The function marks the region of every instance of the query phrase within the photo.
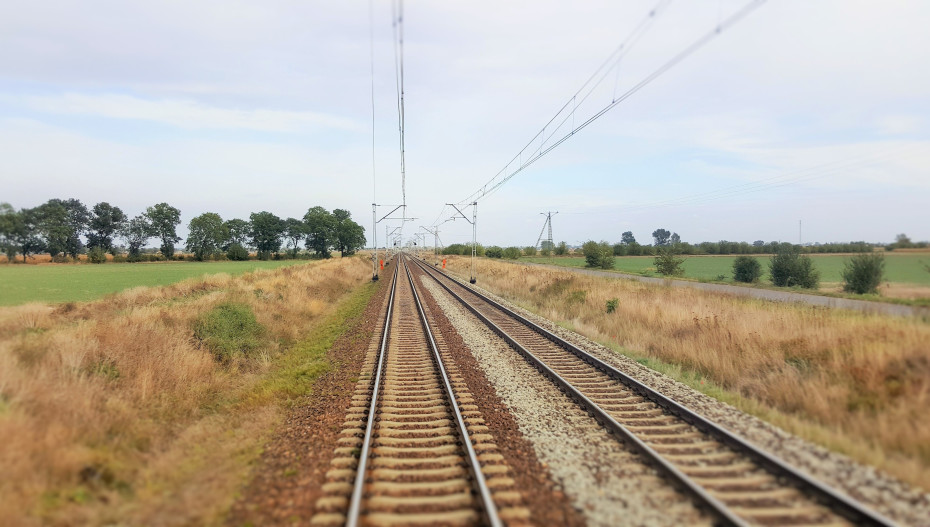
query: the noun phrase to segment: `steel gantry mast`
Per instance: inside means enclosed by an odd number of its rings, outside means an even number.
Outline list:
[[[539,214],[547,216],[535,246],[542,250],[543,248],[541,244],[543,237],[548,227],[548,236],[545,241],[550,249],[550,250],[554,247],[554,243],[552,231],[552,216],[558,214],[558,211],[550,211]]]
[[[476,283],[475,266],[476,249],[477,245],[476,239],[477,229],[477,201],[470,203],[472,210],[472,218],[471,220],[460,210],[456,204],[449,203],[445,204],[453,207],[460,216],[471,224],[473,233],[471,257],[471,264],[470,283]]]

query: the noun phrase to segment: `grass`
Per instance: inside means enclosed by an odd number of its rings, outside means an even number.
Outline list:
[[[145,263],[71,264],[25,265],[8,264],[0,265],[0,306],[20,305],[29,302],[59,303],[64,302],[80,302],[98,299],[108,294],[139,286],[156,286],[169,285],[185,279],[211,274],[225,273],[233,276],[260,269],[273,269],[307,262],[299,260],[280,260],[280,261],[166,262]]]
[[[885,281],[930,286],[930,275],[923,264],[930,265],[930,253],[885,253]],[[684,256],[685,278],[712,281],[721,275],[726,276],[725,281],[732,282],[732,265],[737,256]],[[841,282],[844,263],[850,256],[846,255],[815,255],[811,256],[823,282]],[[652,256],[627,256],[615,258],[614,269],[621,272],[651,276],[657,276]],[[525,257],[521,259],[533,263],[544,263],[572,267],[585,267],[584,257],[563,257],[555,258],[533,257]],[[761,281],[768,282],[769,255],[753,256],[762,264],[763,274]]]
[[[885,274],[883,284],[880,288],[880,295],[855,295],[842,292],[842,272],[849,255],[811,255],[816,269],[821,272],[821,286],[819,290],[799,290],[805,292],[831,296],[914,305],[930,305],[930,274],[924,266],[930,264],[930,253],[885,253]],[[735,282],[732,277],[732,265],[737,256],[683,256],[685,275],[679,278],[708,282],[719,282],[736,285],[780,289],[772,285],[768,273],[770,256],[753,256],[760,262],[763,272],[759,282],[751,285]],[[652,256],[627,256],[615,258],[614,270],[625,273],[654,277],[662,277],[656,271]],[[532,263],[542,263],[575,268],[585,268],[585,258],[572,256],[552,258],[526,257],[521,260]]]
[[[698,290],[583,275],[566,271],[535,268],[480,258],[476,263],[478,284],[516,303],[650,365],[663,364],[663,370],[693,386],[695,378],[720,390],[708,393],[785,427],[797,434],[885,470],[911,483],[930,489],[930,353],[930,324],[923,320],[874,315],[738,297]],[[468,273],[468,259],[449,258],[448,268],[460,274]],[[607,302],[617,299],[613,313],[607,313]]]
[[[362,311],[375,288],[368,284],[369,263],[361,258],[338,258],[274,270],[262,270],[235,277],[221,274],[186,280],[169,286],[131,289],[94,302],[51,305],[34,303],[0,309],[0,463],[5,477],[0,478],[0,516],[12,524],[72,525],[155,524],[218,525],[270,433],[293,397],[311,392],[315,379],[329,368],[325,351],[348,326],[345,319]],[[245,338],[255,342],[249,354],[232,353],[227,360],[216,360],[208,342],[212,337],[235,347]],[[193,338],[199,327],[206,339]]]

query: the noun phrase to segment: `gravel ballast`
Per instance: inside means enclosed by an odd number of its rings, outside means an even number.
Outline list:
[[[524,437],[532,444],[538,458],[590,525],[697,525],[710,523],[687,499],[672,488],[635,454],[628,451],[598,424],[513,351],[498,337],[466,311],[440,287],[430,280],[424,280],[424,284],[451,323],[461,335],[499,397],[508,407]]]
[[[871,467],[860,464],[847,457],[806,441],[773,425],[704,394],[665,375],[650,369],[630,358],[615,352],[579,334],[561,327],[546,319],[515,305],[480,287],[471,286],[477,290],[620,370],[630,376],[708,418],[837,490],[843,492],[865,505],[903,525],[930,526],[930,495]]]

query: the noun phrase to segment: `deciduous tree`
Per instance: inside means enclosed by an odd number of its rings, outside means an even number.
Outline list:
[[[290,247],[291,255],[296,258],[299,248],[300,242],[307,236],[308,232],[306,223],[296,218],[289,218],[285,220],[285,226],[284,235],[288,240],[288,244]]]
[[[652,233],[656,246],[661,246],[668,245],[671,234],[668,230],[660,228],[656,230]]]
[[[252,244],[257,250],[259,259],[265,260],[270,258],[271,254],[279,251],[282,243],[282,236],[285,230],[285,223],[281,218],[270,212],[263,211],[258,213],[251,213],[250,218],[251,229],[250,232],[250,240]]]
[[[622,233],[621,239],[621,243],[629,245],[630,244],[636,243],[636,239],[631,231],[627,231]]]
[[[160,251],[168,260],[173,257],[175,250],[174,244],[182,240],[177,234],[176,229],[177,225],[180,224],[180,210],[165,203],[160,203],[147,208],[145,215],[149,224],[151,225],[153,236],[158,237],[161,241]]]
[[[319,257],[328,258],[330,255],[330,249],[335,242],[335,220],[330,212],[320,206],[316,206],[308,210],[304,217],[304,220],[307,226],[307,232],[306,247],[311,250]]]
[[[98,247],[108,251],[113,252],[113,237],[123,226],[128,218],[119,207],[113,206],[106,202],[100,202],[93,207],[89,223],[89,227],[87,235],[87,247],[92,248]]]
[[[221,246],[228,237],[228,232],[221,217],[215,213],[204,213],[192,219],[189,224],[189,233],[186,244],[187,250],[192,252],[197,260],[203,261],[208,258],[215,257],[221,250]]]
[[[120,235],[127,243],[129,261],[138,261],[141,255],[141,248],[145,246],[150,238],[155,236],[154,230],[149,222],[148,218],[144,213],[133,218],[127,222],[120,231]]]
[[[358,224],[351,219],[351,213],[343,209],[334,209],[332,216],[335,223],[334,231],[335,237],[335,241],[334,248],[338,249],[342,256],[351,255],[364,246],[366,240],[364,227]]]
[[[230,246],[234,245],[238,245],[243,248],[248,247],[251,226],[248,221],[236,218],[228,220],[223,224],[227,230],[228,235],[223,245],[222,249],[228,251]]]

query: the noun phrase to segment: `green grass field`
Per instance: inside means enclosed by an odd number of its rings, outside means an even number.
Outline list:
[[[930,286],[930,274],[923,265],[930,265],[930,253],[886,253],[885,280],[891,282]],[[685,279],[716,281],[721,274],[725,277],[723,281],[732,282],[732,266],[736,256],[684,256]],[[821,272],[821,283],[842,282],[841,273],[844,267],[844,262],[850,256],[829,254],[830,255],[811,255],[816,268]],[[621,272],[651,276],[658,276],[651,256],[616,257],[614,269]],[[560,257],[556,258],[526,257],[519,261],[538,263],[547,263],[571,267],[585,267],[584,257]],[[755,256],[762,265],[763,271],[762,282],[769,282],[768,271],[770,256]]]
[[[53,303],[94,300],[107,294],[138,286],[157,286],[171,284],[188,278],[219,273],[239,274],[259,269],[271,269],[305,262],[299,260],[278,261],[210,262],[179,262],[92,264],[0,265],[0,305],[15,305],[33,301]]]

